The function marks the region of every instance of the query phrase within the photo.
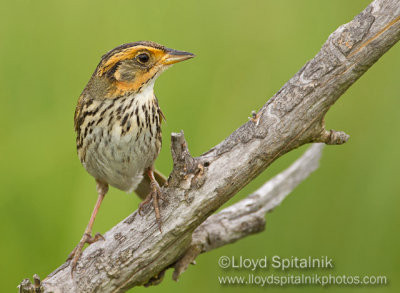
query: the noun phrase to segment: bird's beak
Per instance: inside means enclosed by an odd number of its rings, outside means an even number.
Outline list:
[[[166,52],[166,53],[161,62],[162,62],[163,65],[171,65],[175,63],[183,61],[195,57],[195,55],[191,53],[187,52],[174,50],[172,49],[168,49]]]

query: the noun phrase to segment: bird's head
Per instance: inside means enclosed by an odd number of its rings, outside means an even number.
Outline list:
[[[105,97],[110,98],[114,98],[129,93],[137,93],[149,86],[153,86],[155,79],[166,69],[175,63],[195,57],[192,53],[170,49],[156,43],[148,41],[139,41],[141,42],[130,43],[119,46],[110,51],[103,56],[92,77],[90,84],[91,90],[96,90],[96,97],[101,92],[107,91]]]

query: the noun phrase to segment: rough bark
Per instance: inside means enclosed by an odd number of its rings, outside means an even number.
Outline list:
[[[313,144],[305,153],[288,168],[267,182],[256,191],[244,199],[224,209],[216,214],[212,215],[198,227],[193,231],[191,244],[189,248],[181,258],[174,264],[174,270],[173,279],[178,280],[179,275],[185,271],[190,263],[194,263],[195,258],[201,253],[207,252],[216,248],[232,243],[249,235],[263,231],[265,227],[265,214],[271,211],[278,206],[295,187],[309,176],[314,171],[318,168],[321,155],[324,144]]]
[[[375,0],[349,23],[341,26],[331,34],[316,56],[304,65],[252,118],[219,144],[199,157],[193,158],[188,151],[187,144],[182,133],[172,135],[172,152],[174,167],[163,190],[169,201],[162,204],[163,233],[158,230],[151,207],[144,211],[145,215],[141,217],[135,212],[104,235],[105,239],[92,245],[85,250],[78,264],[72,279],[68,263],[63,265],[37,286],[39,292],[123,292],[135,286],[156,283],[164,270],[178,262],[191,244],[193,231],[199,226],[216,210],[278,158],[293,149],[310,142],[322,142],[328,144],[339,144],[345,142],[348,136],[342,132],[329,131],[324,128],[324,116],[337,99],[389,49],[400,39],[400,2],[396,0]],[[19,289],[24,292],[29,292],[29,285],[25,279]]]

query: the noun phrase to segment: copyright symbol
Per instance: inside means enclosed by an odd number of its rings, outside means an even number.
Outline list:
[[[219,266],[224,269],[229,267],[231,262],[230,258],[227,256],[221,256],[218,261]]]

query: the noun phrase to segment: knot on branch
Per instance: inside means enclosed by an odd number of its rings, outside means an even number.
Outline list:
[[[343,144],[348,141],[348,140],[350,136],[344,132],[342,131],[329,130],[324,130],[321,134],[315,141],[316,142],[322,142],[328,145],[336,145]]]
[[[182,169],[186,172],[188,169],[190,172],[190,168],[193,167],[193,163],[194,159],[191,155],[188,149],[186,140],[185,139],[183,130],[182,129],[180,133],[172,133],[171,136],[171,149],[172,157],[174,165],[174,169]]]
[[[43,292],[41,286],[41,281],[38,275],[36,273],[33,277],[34,283],[33,281],[33,285],[29,279],[24,279],[18,286],[19,292],[22,293],[38,293]]]
[[[171,133],[171,150],[173,161],[173,170],[168,180],[168,185],[174,187],[180,187],[185,189],[194,188],[199,188],[204,182],[204,177],[205,167],[208,167],[209,163],[207,162],[203,163],[197,158],[193,158],[190,153],[185,139],[183,130],[179,133]]]

